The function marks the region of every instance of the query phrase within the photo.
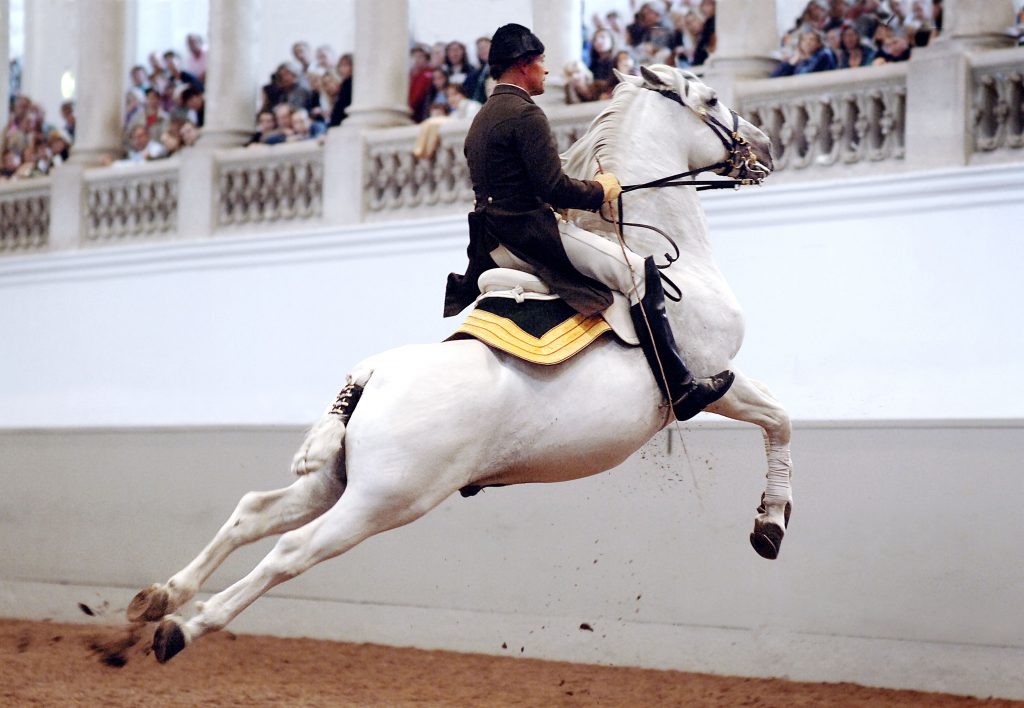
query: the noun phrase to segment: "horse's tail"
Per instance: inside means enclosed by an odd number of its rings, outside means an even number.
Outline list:
[[[343,480],[345,476],[344,462],[342,454],[347,425],[372,373],[372,369],[357,369],[347,376],[346,384],[339,393],[334,403],[315,425],[311,428],[293,459],[291,469],[297,475],[304,475],[319,471],[326,466],[334,468]]]

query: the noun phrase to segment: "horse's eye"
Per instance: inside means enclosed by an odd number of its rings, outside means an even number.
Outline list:
[[[708,107],[714,107],[718,105],[718,96],[711,96],[706,102]]]

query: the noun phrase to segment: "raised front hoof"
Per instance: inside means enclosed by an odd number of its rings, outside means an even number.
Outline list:
[[[187,644],[186,636],[179,622],[168,618],[159,624],[154,635],[152,648],[157,661],[162,664],[168,661],[183,650]]]
[[[138,592],[128,605],[126,613],[129,622],[151,622],[161,620],[169,611],[169,597],[166,589],[162,586],[154,584]]]

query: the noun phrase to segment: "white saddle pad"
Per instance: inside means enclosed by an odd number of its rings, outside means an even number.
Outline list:
[[[478,286],[481,292],[480,298],[489,297],[504,297],[513,298],[520,302],[526,299],[558,299],[557,295],[552,293],[548,285],[535,274],[503,266],[485,271],[478,277]],[[639,341],[629,313],[629,299],[619,292],[613,291],[613,304],[601,313],[619,339],[628,344],[638,345]]]

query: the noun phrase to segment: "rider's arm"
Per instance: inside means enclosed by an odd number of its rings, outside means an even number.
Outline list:
[[[516,126],[516,142],[523,162],[528,168],[529,179],[535,195],[556,209],[572,208],[596,211],[605,200],[605,191],[601,184],[595,181],[576,180],[564,174],[554,138],[547,120],[540,108],[531,104],[521,115]]]

